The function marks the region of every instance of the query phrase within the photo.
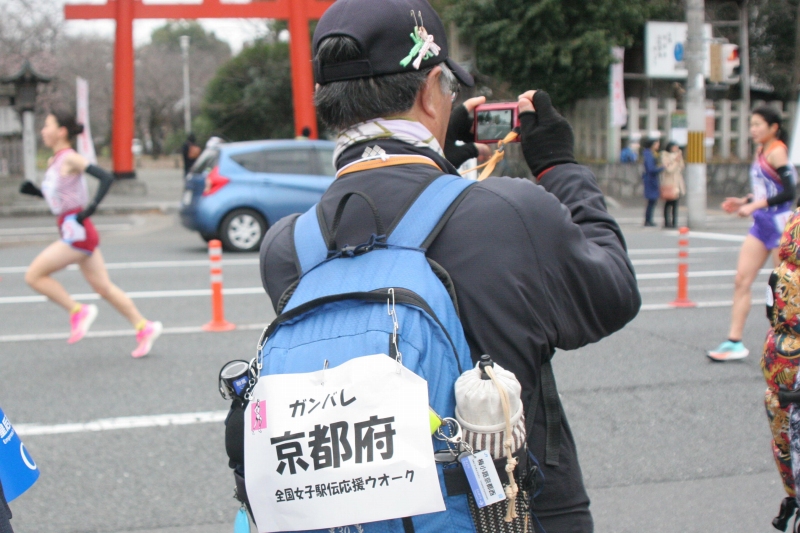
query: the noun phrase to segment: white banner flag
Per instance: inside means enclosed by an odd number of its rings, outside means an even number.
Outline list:
[[[245,475],[248,498],[260,533],[324,529],[444,511],[445,507],[435,464],[429,420],[427,382],[386,355],[371,355],[353,359],[334,368],[310,373],[261,376],[252,392],[252,399],[245,413]]]
[[[612,123],[613,126],[623,126],[626,124],[628,115],[624,93],[624,47],[612,47],[612,54],[616,62],[612,64],[611,69],[612,81],[611,79],[613,112]]]
[[[97,164],[96,153],[91,134],[89,119],[89,101],[88,97],[89,89],[87,80],[77,76],[76,83],[76,91],[77,109],[76,116],[77,122],[83,124],[84,128],[83,133],[77,136],[77,151],[83,156],[92,164]]]

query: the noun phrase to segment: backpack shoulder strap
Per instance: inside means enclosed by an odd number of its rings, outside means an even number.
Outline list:
[[[451,214],[450,207],[462,194],[465,190],[475,183],[456,175],[443,175],[430,183],[409,208],[388,237],[388,244],[411,247],[423,247],[423,244],[429,244],[429,236],[434,234],[434,230],[440,229],[439,224],[444,217]]]
[[[441,222],[447,220],[452,212],[451,205],[455,206],[454,201],[462,196],[463,192],[475,182],[454,175],[443,175],[430,183],[414,202],[388,237],[389,244],[412,247],[419,247],[430,244],[429,236],[435,236],[441,228]],[[320,224],[319,203],[294,220],[293,239],[300,277],[327,257],[326,229]]]
[[[298,274],[301,276],[306,272],[316,265],[324,261],[327,256],[328,249],[319,218],[319,204],[316,204],[305,213],[295,219],[293,230],[293,237],[296,256],[299,270]]]

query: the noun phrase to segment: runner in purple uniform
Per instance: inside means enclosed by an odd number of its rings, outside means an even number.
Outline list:
[[[750,128],[751,137],[758,146],[755,158],[750,170],[750,177],[752,193],[743,198],[729,197],[721,205],[727,213],[736,213],[741,217],[753,216],[753,223],[740,251],[736,275],[731,322],[728,338],[715,349],[707,352],[707,356],[715,361],[742,359],[750,353],[742,343],[743,330],[751,305],[751,286],[770,254],[776,266],[780,263],[777,256],[778,246],[784,227],[792,212],[797,180],[797,174],[794,167],[790,165],[779,113],[770,106],[762,106],[753,111]]]

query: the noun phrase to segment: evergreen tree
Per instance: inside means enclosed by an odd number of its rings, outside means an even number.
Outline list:
[[[759,0],[751,10],[751,72],[756,78],[769,84],[774,88],[774,98],[784,100],[794,99],[797,94],[797,85],[800,81],[800,58],[796,57],[796,44],[798,29],[798,12],[800,0]]]
[[[612,46],[629,46],[642,37],[646,20],[685,20],[681,0],[438,0],[446,15],[475,40],[477,56],[477,67],[480,72],[510,84],[512,89],[519,92],[534,88],[547,89],[556,105],[568,105],[577,99],[606,94],[608,81],[608,69],[612,61],[610,50]]]
[[[243,49],[241,53],[222,66],[207,87],[203,108],[204,114],[212,125],[214,132],[231,140],[243,140],[293,137],[293,111],[290,66],[287,43],[260,41]]]

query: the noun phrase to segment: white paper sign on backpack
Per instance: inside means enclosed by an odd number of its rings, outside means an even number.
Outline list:
[[[395,359],[380,354],[355,358],[337,367],[310,373],[261,376],[252,393],[252,399],[245,414],[245,475],[247,492],[259,533],[323,529],[444,511],[445,507],[434,461],[428,414],[428,394],[426,381],[404,367],[398,374]]]

